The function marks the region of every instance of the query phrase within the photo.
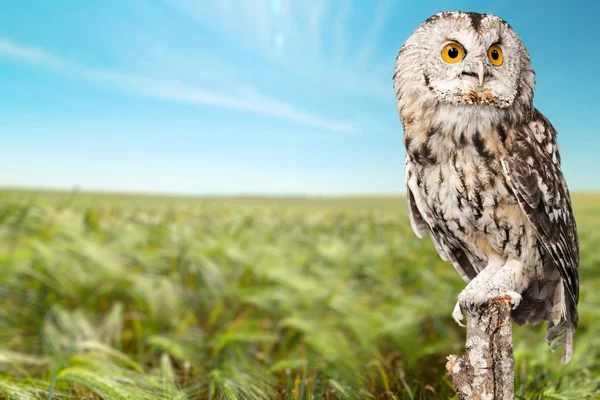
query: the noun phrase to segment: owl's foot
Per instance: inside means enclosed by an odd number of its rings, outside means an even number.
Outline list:
[[[524,278],[523,268],[523,264],[519,261],[511,259],[498,269],[498,264],[489,264],[479,275],[475,277],[459,295],[458,300],[453,310],[452,317],[459,325],[464,326],[461,321],[466,313],[475,314],[479,312],[482,306],[488,303],[490,299],[508,296],[511,302],[513,310],[517,308],[521,301],[522,297],[519,293],[525,289],[527,282]]]
[[[519,293],[509,290],[501,290],[497,288],[492,288],[480,290],[470,290],[467,288],[460,293],[456,304],[452,313],[452,317],[458,325],[464,327],[465,325],[461,322],[466,313],[475,314],[492,299],[507,296],[510,298],[513,310],[517,308],[521,301],[522,297]]]
[[[464,327],[466,326],[460,321],[464,318],[464,314],[472,307],[472,302],[467,301],[468,298],[477,297],[475,294],[481,292],[485,292],[490,281],[495,275],[505,264],[504,260],[500,257],[494,256],[489,256],[488,263],[484,269],[473,278],[461,293],[452,313],[452,316],[458,325]]]

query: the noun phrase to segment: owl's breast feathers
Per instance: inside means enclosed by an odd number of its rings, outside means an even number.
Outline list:
[[[578,275],[579,253],[576,227],[567,186],[561,170],[555,130],[548,120],[534,108],[530,118],[492,118],[464,122],[460,115],[439,115],[423,118],[402,118],[405,130],[407,196],[412,228],[420,238],[429,233],[440,256],[445,260],[450,260],[464,279],[469,281],[484,268],[490,253],[500,254],[504,259],[515,258],[523,262],[530,281],[562,278],[567,299],[567,310],[562,310],[563,318],[567,312],[571,326],[576,328],[579,291]]]
[[[423,124],[419,121],[435,121],[435,118],[416,119],[405,124],[405,144],[407,151],[406,166],[409,206],[411,210],[411,221],[419,237],[429,232],[441,256],[447,260],[451,260],[459,273],[468,281],[484,268],[490,252],[494,252],[520,258],[528,239],[524,234],[526,219],[503,174],[501,161],[506,153],[506,146],[512,139],[513,131],[503,123],[496,126],[481,124],[451,124],[452,117],[445,119],[443,123]]]

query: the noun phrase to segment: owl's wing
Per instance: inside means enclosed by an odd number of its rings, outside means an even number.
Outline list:
[[[413,194],[407,185],[407,199],[409,218],[411,226],[413,231],[417,237],[422,238],[427,234],[428,230],[427,225],[424,220],[416,206],[415,199]]]
[[[413,172],[413,165],[407,155],[405,162],[408,213],[412,229],[417,237],[422,238],[429,232],[431,238],[438,255],[445,261],[451,261],[455,269],[466,282],[472,280],[478,273],[472,261],[469,257],[469,253],[465,251],[445,224],[442,219],[432,219],[430,224],[427,223],[418,208],[415,199],[414,195],[409,187],[408,182]]]
[[[417,207],[415,202],[415,198],[408,185],[409,180],[413,172],[413,165],[410,159],[407,154],[405,158],[405,178],[407,193],[406,195],[407,199],[408,210],[411,227],[413,231],[417,237],[422,238],[427,234],[428,230],[428,226],[420,212]]]
[[[572,210],[570,195],[560,165],[560,157],[557,145],[557,135],[553,125],[536,109],[533,120],[519,129],[502,162],[504,174],[522,209],[532,224],[543,247],[558,270],[563,281],[567,306],[563,313],[574,329],[577,325],[577,305],[579,297],[579,281],[578,276],[579,248],[576,225]]]

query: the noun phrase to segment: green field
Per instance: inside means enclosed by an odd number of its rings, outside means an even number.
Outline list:
[[[464,284],[451,265],[440,260],[429,239],[419,240],[410,230],[404,198],[272,199],[208,199],[56,193],[0,191],[0,399],[41,399],[56,398],[117,399],[449,399],[454,395],[444,370],[447,355],[462,352],[465,332],[450,317],[456,298]],[[580,327],[576,334],[573,360],[566,367],[560,364],[562,348],[553,354],[545,341],[545,325],[514,328],[517,394],[525,399],[600,399],[600,196],[581,194],[573,196],[581,243],[581,272]]]

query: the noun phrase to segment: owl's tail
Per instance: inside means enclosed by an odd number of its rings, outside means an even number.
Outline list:
[[[547,341],[554,352],[560,345],[565,345],[565,353],[561,360],[562,364],[567,364],[572,357],[573,345],[573,336],[577,327],[578,321],[577,305],[567,291],[562,279],[556,280],[534,281],[522,295],[522,301],[512,313],[513,320],[520,325],[527,323],[534,324],[547,320]]]
[[[556,287],[552,309],[548,318],[547,341],[551,346],[553,351],[563,344],[565,345],[565,352],[561,360],[562,364],[567,364],[572,359],[573,345],[573,336],[577,327],[578,319],[577,305],[571,296],[566,295],[567,291],[562,278]]]

